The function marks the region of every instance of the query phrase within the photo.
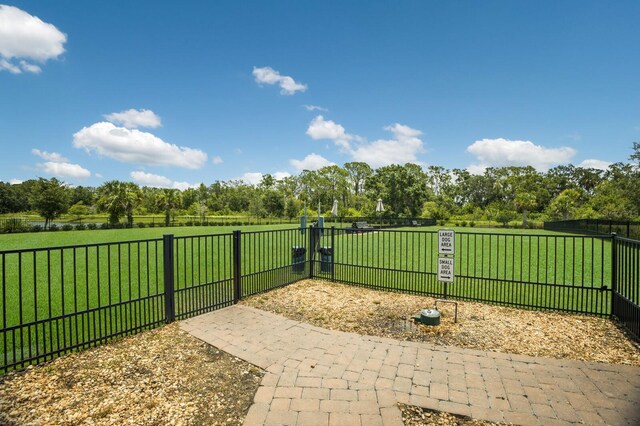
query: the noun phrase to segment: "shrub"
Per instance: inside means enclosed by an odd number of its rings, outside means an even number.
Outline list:
[[[44,229],[43,228],[41,225],[35,224],[36,225],[32,225],[30,231],[33,232],[40,232]]]
[[[470,227],[475,227],[476,224],[475,221],[470,221],[469,224]]]
[[[189,221],[191,220],[187,221],[183,224],[186,226],[193,226],[193,221]]]
[[[445,220],[439,220],[438,223],[438,225],[443,226],[445,226],[445,222],[446,224]]]
[[[461,224],[462,227],[466,227],[467,226],[467,222],[466,221],[462,221]]]
[[[88,227],[84,224],[80,223],[76,225],[75,226],[75,230],[84,230]]]
[[[146,226],[147,225],[143,222],[138,222],[137,224],[138,228],[145,228]]]
[[[49,227],[49,231],[50,231],[54,232],[59,230],[59,227],[55,224],[51,224]]]
[[[92,230],[96,230],[98,227],[99,226],[95,223],[91,223],[87,224],[87,229]]]
[[[109,223],[104,223],[100,225],[100,229],[107,230],[105,229],[110,229],[111,227]]]
[[[61,229],[64,231],[70,231],[74,229],[74,226],[70,224],[67,223],[67,224],[62,225]]]
[[[149,223],[148,226],[149,228],[153,228],[155,227],[155,223],[153,222],[151,223]]]
[[[202,223],[198,222],[194,222],[194,226],[202,226]]]

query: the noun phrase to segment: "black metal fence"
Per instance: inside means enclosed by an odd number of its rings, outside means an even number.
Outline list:
[[[306,255],[307,232],[296,229],[183,237],[167,235],[160,239],[36,249],[0,251],[0,373],[52,359],[63,353],[99,344],[118,336],[130,334],[178,319],[186,318],[236,303],[241,297],[268,290],[309,276]],[[292,264],[292,247],[299,247],[305,253]]]
[[[605,219],[577,219],[575,220],[565,220],[544,222],[544,229],[549,230],[574,233],[593,234],[608,234],[614,233],[627,238],[640,239],[640,222],[634,221],[611,220]]]
[[[636,338],[640,338],[640,241],[613,236],[613,242],[612,262],[614,266],[612,271],[614,287],[612,303],[612,312]]]
[[[331,246],[331,259],[319,252],[315,257],[312,268],[314,275],[346,283],[384,290],[479,301],[522,307],[601,315],[609,315],[611,311],[611,240],[589,236],[566,236],[472,233],[457,232],[455,236],[454,281],[450,283],[439,281],[437,276],[438,258],[438,231],[418,231],[388,230],[356,234],[334,229],[325,233],[316,244],[316,250]]]
[[[166,235],[160,239],[22,250],[0,251],[0,373],[48,360],[67,352],[99,344],[115,337],[155,327],[164,323],[197,315],[235,303],[242,298],[310,277],[321,278],[375,289],[489,302],[512,306],[618,317],[632,333],[640,337],[640,242],[613,236],[535,235],[459,232],[455,233],[454,280],[449,283],[438,280],[438,231],[385,229],[353,234],[341,228],[309,228],[180,237]]]

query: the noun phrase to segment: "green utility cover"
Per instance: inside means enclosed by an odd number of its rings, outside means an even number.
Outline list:
[[[426,325],[433,325],[431,326],[439,325],[441,316],[439,311],[434,309],[426,309],[421,311],[419,321]]]

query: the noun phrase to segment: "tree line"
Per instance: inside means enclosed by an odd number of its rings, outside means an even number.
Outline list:
[[[416,164],[390,165],[374,169],[364,162],[350,162],[341,166],[334,165],[277,180],[271,174],[264,175],[259,185],[251,185],[239,180],[220,181],[184,190],[148,187],[116,180],[108,181],[98,187],[70,186],[55,178],[37,178],[14,185],[0,181],[0,214],[37,213],[49,222],[64,214],[80,217],[96,214],[106,214],[110,223],[132,223],[136,215],[163,214],[167,225],[173,215],[191,215],[203,221],[210,215],[250,215],[258,217],[295,217],[301,214],[305,205],[313,212],[319,206],[324,214],[328,214],[337,199],[339,216],[373,216],[378,198],[382,199],[385,207],[384,215],[396,217],[423,217],[441,220],[462,219],[473,221],[489,220],[506,223],[521,217],[524,226],[528,219],[545,220],[580,218],[596,218],[634,220],[640,218],[640,143],[635,142],[628,163],[614,163],[605,170],[563,164],[541,173],[532,167],[491,167],[476,176],[463,169],[448,169],[438,166],[422,167]]]

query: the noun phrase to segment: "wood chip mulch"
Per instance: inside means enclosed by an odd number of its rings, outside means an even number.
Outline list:
[[[51,362],[0,377],[0,425],[6,425],[200,425],[241,425],[264,374],[260,369],[196,339],[179,329],[177,323],[121,339],[114,342],[59,358]]]
[[[440,326],[416,325],[412,318],[418,315],[421,310],[434,308],[435,298],[379,291],[318,280],[304,280],[282,288],[245,299],[241,303],[325,328],[410,341],[419,341],[465,348],[542,357],[558,358],[640,366],[640,345],[629,337],[617,323],[609,319],[590,316],[527,310],[469,302],[458,302],[458,322],[454,324],[454,305],[447,303],[439,303],[438,308],[442,316]]]

